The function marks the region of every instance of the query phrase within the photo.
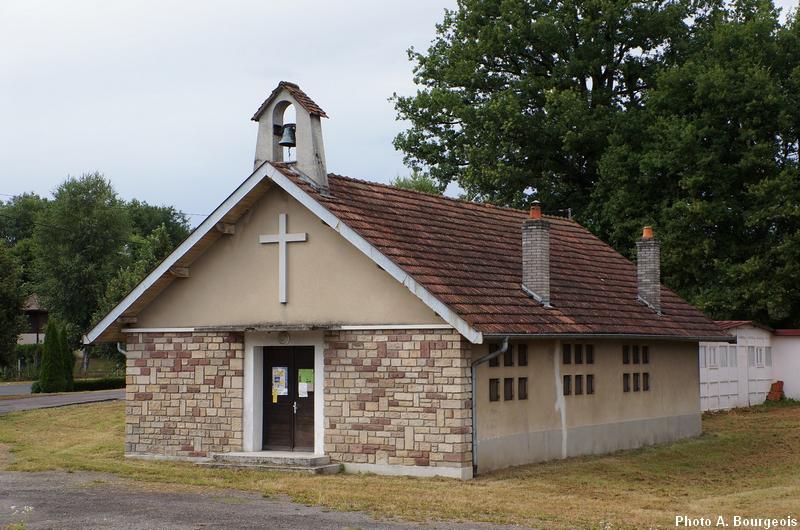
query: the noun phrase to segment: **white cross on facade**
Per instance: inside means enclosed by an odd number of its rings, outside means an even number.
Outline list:
[[[287,243],[294,242],[303,242],[307,241],[307,233],[300,233],[290,234],[286,232],[287,228],[287,214],[281,213],[279,216],[279,233],[276,235],[259,235],[259,243],[264,244],[275,243],[279,243],[279,301],[283,304],[287,303],[287,294],[286,281],[287,274],[286,270],[287,252]]]

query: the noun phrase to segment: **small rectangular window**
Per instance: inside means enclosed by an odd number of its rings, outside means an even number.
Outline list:
[[[504,354],[504,366],[512,366],[514,365],[513,360],[513,346],[509,345],[507,350]]]
[[[594,352],[593,345],[585,345],[585,350],[586,364],[594,364]]]
[[[627,345],[623,345],[623,353],[622,360],[623,364],[630,364],[630,347]]]
[[[642,360],[642,364],[649,364],[649,347],[647,346],[642,346],[641,350]]]
[[[753,346],[749,346],[747,347],[748,355],[748,360],[750,368],[755,366],[755,347]]]
[[[563,395],[568,396],[566,395],[571,395],[571,376],[569,375],[564,375],[563,378]]]
[[[632,350],[633,364],[640,364],[640,353],[639,346],[637,345],[632,345]]]
[[[728,366],[728,350],[727,346],[720,346],[719,349],[719,358],[720,366],[724,368]]]
[[[563,344],[562,347],[562,360],[563,364],[571,364],[572,351],[571,346],[570,344]]]
[[[648,372],[646,372],[642,374],[642,381],[643,391],[649,391],[650,389],[650,377]]]
[[[634,373],[633,376],[633,391],[636,392],[640,391],[640,374],[638,373]]]
[[[490,385],[490,389],[489,396],[490,401],[499,401],[499,379],[493,379],[495,378],[489,380]]]
[[[583,394],[583,376],[581,375],[575,375],[575,395],[579,395]]]
[[[630,392],[630,374],[628,373],[624,373],[623,376],[623,392]]]
[[[700,346],[699,349],[699,364],[700,368],[705,368],[706,366],[706,346]]]
[[[586,377],[586,394],[590,395],[594,394],[594,375],[589,373]]]
[[[517,352],[518,366],[528,366],[527,345],[523,344],[519,344],[517,348]]]
[[[577,345],[574,345],[574,363],[577,364],[583,364],[583,345],[579,344],[575,344]]]
[[[489,360],[489,366],[492,367],[498,367],[499,365],[499,356],[496,356]],[[488,349],[489,347],[489,352],[493,352],[498,350],[499,349],[499,345],[495,344],[489,344]]]
[[[528,396],[528,390],[527,381],[528,381],[526,377],[518,378],[518,400],[526,400]]]
[[[738,365],[738,347],[736,346],[730,346],[729,349],[729,366],[732,367],[737,367]]]
[[[506,401],[513,400],[513,378],[504,378],[504,400]]]
[[[772,347],[768,345],[765,349],[765,364],[768,368],[772,366]]]

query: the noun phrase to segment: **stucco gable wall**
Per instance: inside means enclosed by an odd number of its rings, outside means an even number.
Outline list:
[[[139,313],[136,327],[191,327],[271,323],[294,324],[444,324],[442,320],[409,291],[313,214],[282,190],[273,187],[237,224],[235,234],[223,236],[190,266],[190,278],[177,279]],[[259,234],[278,234],[279,213],[288,214],[287,232],[308,232],[308,242],[288,243],[287,264],[287,304],[279,304],[278,244],[258,244]]]

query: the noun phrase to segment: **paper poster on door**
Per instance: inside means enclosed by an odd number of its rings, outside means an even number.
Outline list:
[[[303,398],[308,397],[308,383],[307,383],[302,382],[298,383],[298,397]]]
[[[314,369],[304,368],[306,369],[298,369],[298,383],[305,383],[313,387],[314,379]]]
[[[284,396],[288,395],[288,387],[287,383],[288,379],[287,375],[288,371],[288,367],[272,367],[272,385],[273,395],[277,395]]]

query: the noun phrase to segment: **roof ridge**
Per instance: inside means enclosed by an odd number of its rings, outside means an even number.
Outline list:
[[[371,181],[333,173],[329,173],[329,179],[330,177],[373,186],[377,186],[394,190],[405,193],[421,195],[436,199],[441,199],[455,203],[513,212],[528,215],[526,210],[510,207],[497,205],[490,203],[477,202],[466,199],[450,197],[443,195],[426,192],[418,190],[400,187],[385,183]],[[543,214],[544,218],[556,219],[569,222],[581,226],[577,221],[566,217],[548,214]]]

